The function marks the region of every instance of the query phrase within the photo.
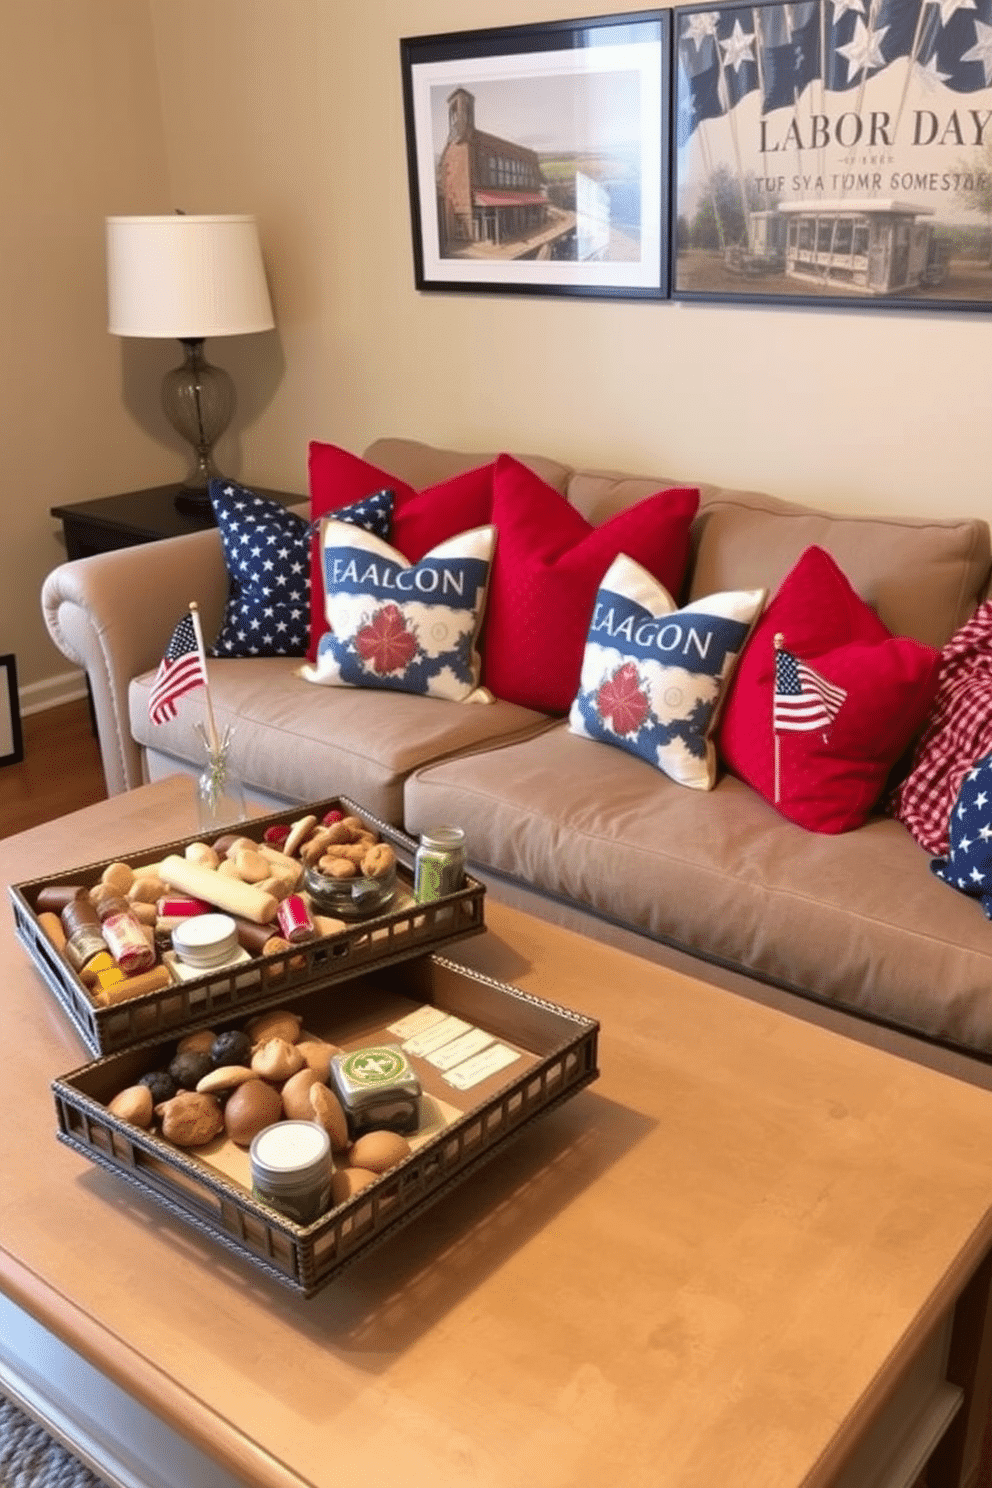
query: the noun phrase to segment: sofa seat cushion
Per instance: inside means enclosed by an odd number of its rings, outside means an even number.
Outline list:
[[[900,823],[881,817],[846,835],[814,835],[787,821],[741,780],[726,775],[708,795],[688,791],[630,755],[580,739],[560,725],[527,741],[418,769],[405,786],[406,824],[411,833],[442,820],[465,828],[470,859],[546,893],[577,902],[616,922],[777,984],[972,1050],[992,1051],[992,933],[977,903],[948,891],[930,872],[928,860]]]
[[[413,768],[447,755],[521,737],[551,725],[544,716],[505,702],[476,706],[399,693],[345,688],[315,688],[298,677],[299,661],[279,658],[210,661],[210,689],[218,731],[231,727],[230,767],[250,791],[301,802],[337,794],[347,795],[378,816],[398,824],[402,819],[402,783]],[[148,698],[154,673],[148,673],[132,681],[129,694],[130,725],[136,742],[188,766],[199,766],[204,748],[195,727],[206,719],[205,693],[201,687],[183,697],[175,719],[157,726],[148,719]]]

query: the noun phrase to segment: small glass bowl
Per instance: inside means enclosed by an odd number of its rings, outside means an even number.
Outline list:
[[[357,876],[349,879],[337,879],[320,872],[317,867],[306,868],[304,875],[303,886],[316,912],[344,919],[361,919],[383,912],[395,897],[397,885],[396,866],[394,862],[382,877]]]

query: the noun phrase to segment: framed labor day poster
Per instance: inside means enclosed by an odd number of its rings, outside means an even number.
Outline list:
[[[596,18],[403,39],[401,49],[416,287],[425,290],[664,298],[668,290],[667,198],[670,11],[657,10]]]
[[[992,308],[992,0],[809,0],[805,3],[681,7],[673,12],[672,295],[676,298],[827,302],[846,306],[974,310]]]

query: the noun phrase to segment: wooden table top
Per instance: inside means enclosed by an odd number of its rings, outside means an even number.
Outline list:
[[[488,902],[487,933],[458,949],[459,960],[601,1019],[601,1080],[536,1125],[431,1211],[310,1301],[298,1298],[56,1141],[50,1081],[89,1057],[15,938],[9,911],[0,930],[4,1070],[0,1094],[0,1289],[157,1414],[249,1483],[274,1488],[365,1481],[373,1467],[413,1488],[579,1488],[610,1483],[698,1488],[826,1484],[892,1381],[992,1245],[992,1096],[967,1085]],[[146,847],[195,830],[187,785],[164,781],[0,843],[5,884]]]

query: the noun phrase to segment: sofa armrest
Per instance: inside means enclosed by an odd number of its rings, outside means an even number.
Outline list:
[[[158,666],[175,627],[190,601],[198,602],[207,646],[219,629],[228,590],[228,580],[218,530],[209,530],[100,554],[62,564],[48,575],[43,585],[42,606],[48,631],[60,652],[87,672],[94,708],[108,797],[143,784],[140,749],[130,734],[127,693],[132,678]]]

